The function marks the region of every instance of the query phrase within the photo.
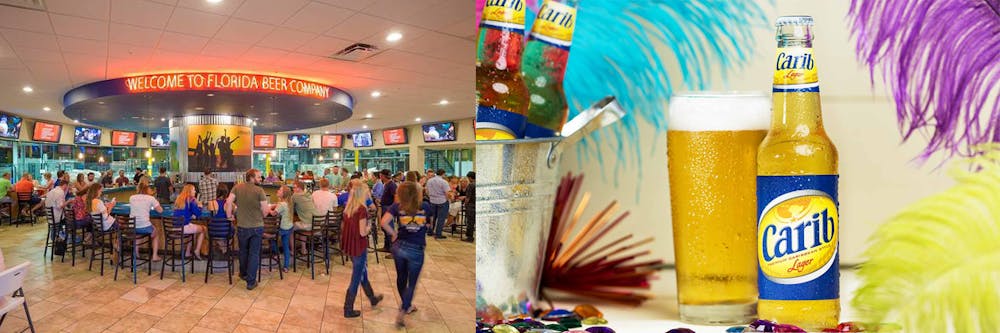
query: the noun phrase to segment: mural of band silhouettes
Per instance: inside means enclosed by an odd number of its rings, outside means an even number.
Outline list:
[[[252,161],[251,152],[251,136],[249,127],[230,125],[191,125],[188,130],[188,172],[200,172],[208,170],[222,172],[231,172],[249,169]]]

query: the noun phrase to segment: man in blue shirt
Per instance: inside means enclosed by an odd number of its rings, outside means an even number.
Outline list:
[[[445,172],[443,169],[439,169],[433,174],[434,176],[426,181],[426,190],[433,213],[434,219],[434,234],[436,239],[445,239],[442,233],[444,224],[447,218],[449,206],[448,195],[450,188],[448,181],[443,178]]]

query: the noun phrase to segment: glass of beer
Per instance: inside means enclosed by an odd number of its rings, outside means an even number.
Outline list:
[[[756,224],[756,156],[758,147],[769,128],[771,101],[764,93],[695,92],[675,95],[669,103],[667,145],[670,197],[680,318],[684,322],[696,324],[741,324],[755,318],[758,295],[757,283]]]

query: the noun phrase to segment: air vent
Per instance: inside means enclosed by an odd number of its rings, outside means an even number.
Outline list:
[[[361,61],[371,57],[379,53],[381,51],[375,46],[370,44],[360,43],[357,43],[350,45],[330,56],[332,59],[355,62]]]
[[[34,10],[45,11],[46,9],[44,2],[44,0],[0,0],[0,6],[7,6],[16,7]]]

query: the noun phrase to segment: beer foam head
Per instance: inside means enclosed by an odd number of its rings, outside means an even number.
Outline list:
[[[673,96],[669,104],[668,113],[668,129],[684,131],[725,131],[748,130],[765,130],[770,127],[771,101],[766,94],[759,93],[698,92],[700,93],[683,93]]]

